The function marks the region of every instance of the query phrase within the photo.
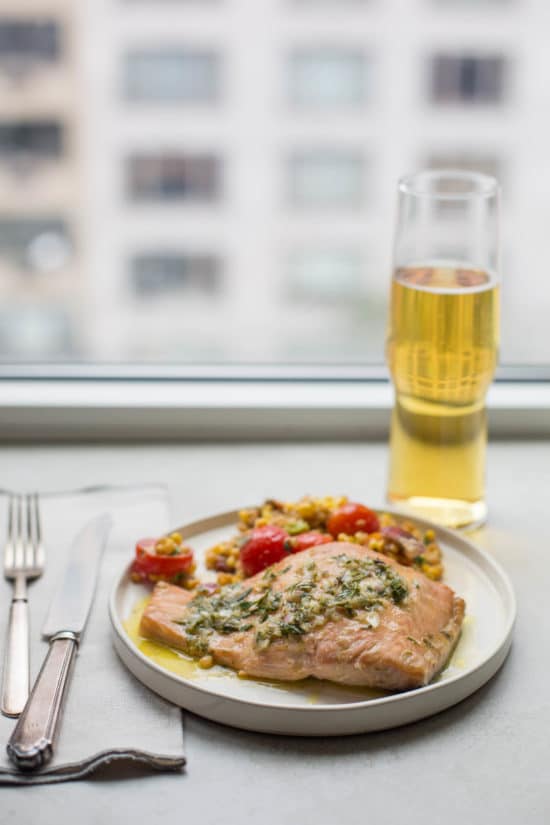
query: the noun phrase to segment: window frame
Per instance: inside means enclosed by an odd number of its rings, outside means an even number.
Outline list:
[[[384,367],[378,366],[223,366],[63,365],[4,365],[0,367],[0,439],[4,441],[167,441],[334,440],[387,439],[394,395]],[[487,396],[490,438],[545,438],[550,436],[550,366],[502,367]]]

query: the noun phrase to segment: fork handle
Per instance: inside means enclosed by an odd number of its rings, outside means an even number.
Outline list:
[[[29,692],[29,620],[28,603],[26,598],[14,598],[11,603],[8,624],[3,671],[1,710],[4,715],[12,717],[18,717],[25,706]]]
[[[27,703],[13,731],[7,746],[7,752],[10,759],[20,770],[27,771],[37,770],[47,764],[52,758],[67,686],[78,644],[76,635],[69,632],[62,632],[51,638],[48,652]]]

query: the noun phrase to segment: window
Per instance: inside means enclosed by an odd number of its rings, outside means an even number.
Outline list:
[[[165,51],[141,51],[127,54],[125,64],[125,86],[127,98],[134,101],[204,103],[212,102],[219,97],[220,87],[220,60],[216,53],[209,51],[199,51],[167,50]]]
[[[494,177],[503,183],[503,166],[499,159],[493,155],[467,151],[440,150],[429,154],[422,163],[423,168],[440,169],[452,169],[476,172]],[[465,204],[458,201],[449,201],[441,200],[436,203],[437,211],[442,218],[458,215],[464,209]]]
[[[498,158],[493,155],[476,153],[469,151],[455,151],[439,150],[427,155],[423,164],[424,168],[441,169],[454,169],[468,171],[473,171],[492,176],[502,181],[502,164]]]
[[[168,154],[150,155],[143,154],[131,157],[128,162],[128,180],[130,197],[135,201],[159,201],[164,202],[177,201],[211,202],[220,197],[220,163],[216,157],[207,154],[187,155]]]
[[[318,150],[307,152],[297,152],[290,158],[289,171],[290,180],[289,184],[291,204],[300,207],[334,207],[353,208],[361,205],[363,198],[363,184],[364,164],[362,156],[357,152]]]
[[[32,273],[49,273],[65,268],[71,257],[71,241],[67,226],[63,220],[58,218],[0,218],[0,259],[9,261],[12,267],[23,272]]]
[[[335,9],[340,10],[342,7],[346,8],[348,7],[352,8],[356,6],[367,6],[371,4],[371,0],[291,0],[296,7],[308,7],[326,9]]]
[[[496,55],[477,56],[473,55],[458,55],[438,54],[431,59],[431,84],[430,93],[432,102],[439,104],[497,104],[503,102],[506,92],[505,74],[506,64],[504,57]]]
[[[131,262],[131,277],[133,288],[138,297],[147,298],[151,296],[169,295],[184,292],[207,296],[215,295],[220,289],[220,270],[219,261],[215,256],[207,254],[189,254],[160,252],[136,255]]]
[[[56,22],[52,20],[41,21],[16,19],[1,17],[0,22],[0,66],[8,64],[30,64],[43,62],[48,63],[58,60],[60,49],[59,27]]]
[[[0,158],[4,160],[10,160],[14,158],[22,158],[36,160],[54,159],[59,157],[62,153],[63,148],[61,124],[55,121],[12,121],[8,122],[0,122]]]
[[[6,309],[0,309],[0,351],[8,358],[41,360],[70,357],[75,354],[73,332],[70,316],[61,305],[37,301],[28,303],[14,302]]]
[[[512,263],[502,278],[502,359],[550,364],[550,283],[539,263],[546,258],[550,173],[545,85],[550,73],[550,50],[542,47],[547,4],[500,0],[282,0],[252,6],[250,0],[117,0],[79,4],[68,0],[0,2],[0,309],[50,313],[56,301],[73,331],[67,356],[109,371],[109,364],[136,361],[131,368],[138,374],[142,357],[187,368],[210,352],[234,372],[290,359],[299,371],[302,356],[320,371],[337,356],[382,366],[398,176],[426,166],[470,168],[494,174],[502,181],[502,232],[505,260]],[[458,208],[441,202],[439,229],[450,250]],[[23,83],[13,83],[8,71],[19,64],[32,67]],[[140,336],[154,314],[155,330],[145,343]],[[3,347],[0,337],[0,362],[22,347]]]
[[[472,8],[492,6],[499,6],[514,5],[517,0],[431,0],[436,5],[455,7]]]
[[[301,107],[355,106],[364,102],[366,97],[366,57],[362,51],[346,49],[300,49],[290,55],[288,76],[289,96],[291,102]]]
[[[319,248],[295,250],[289,255],[287,267],[287,293],[290,301],[318,302],[349,301],[357,297],[361,290],[362,270],[363,263],[359,253],[352,251],[324,248]]]

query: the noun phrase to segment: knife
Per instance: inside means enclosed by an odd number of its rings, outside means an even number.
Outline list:
[[[49,649],[32,691],[14,729],[7,746],[8,756],[19,769],[25,771],[37,770],[49,762],[52,757],[62,709],[75,654],[88,618],[94,595],[100,562],[113,521],[109,515],[104,514],[90,521],[77,535],[72,544],[67,565],[55,591],[42,632],[43,637],[49,641]]]

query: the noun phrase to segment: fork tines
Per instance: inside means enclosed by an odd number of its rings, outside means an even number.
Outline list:
[[[20,572],[32,577],[35,570],[39,570],[43,566],[44,560],[43,547],[42,543],[38,493],[33,493],[27,495],[11,494],[8,501],[8,528],[4,556],[4,566],[6,576],[10,577]]]

